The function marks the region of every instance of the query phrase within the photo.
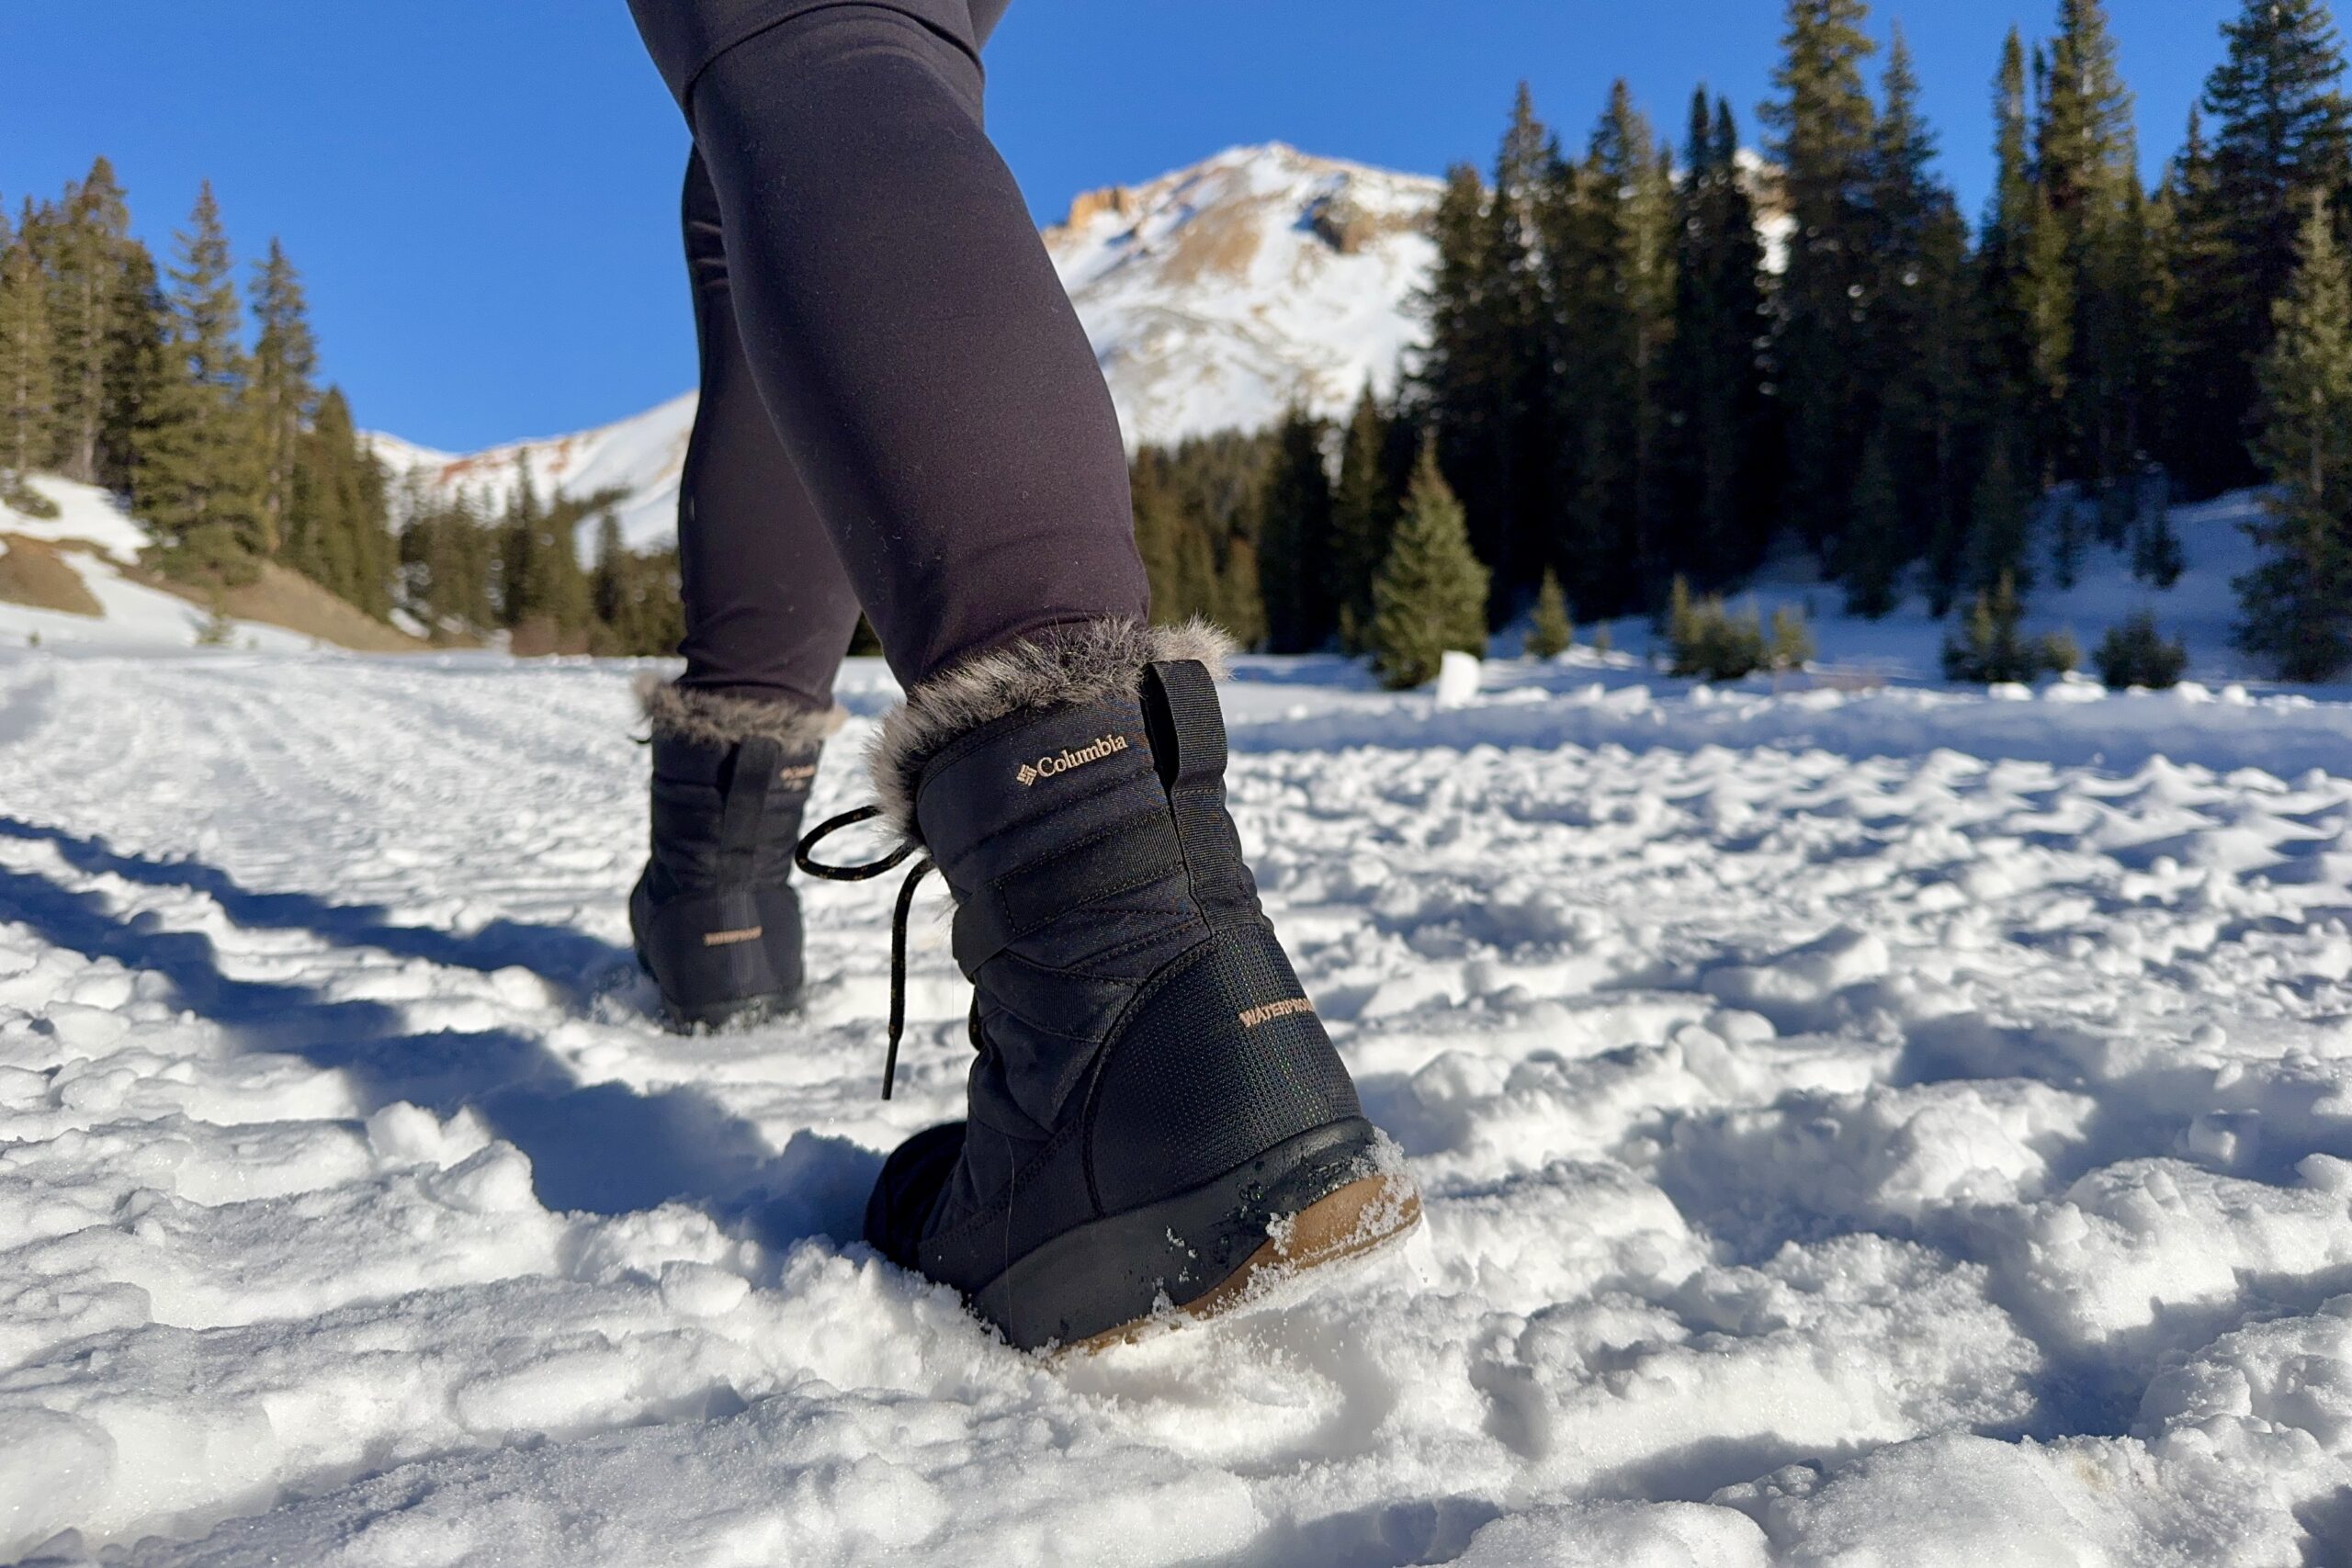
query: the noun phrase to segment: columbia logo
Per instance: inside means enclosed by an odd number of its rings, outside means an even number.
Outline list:
[[[1016,772],[1015,778],[1023,787],[1032,785],[1040,779],[1054,777],[1130,749],[1128,738],[1112,733],[1080,749],[1066,749],[1057,755],[1038,758],[1035,762],[1023,764]]]
[[[776,777],[779,783],[786,784],[803,784],[813,781],[818,770],[815,764],[805,764],[786,767],[780,770]]]
[[[1293,998],[1240,1010],[1236,1016],[1244,1028],[1253,1029],[1279,1018],[1302,1014],[1311,1014],[1314,1010],[1311,1002],[1302,998]]]

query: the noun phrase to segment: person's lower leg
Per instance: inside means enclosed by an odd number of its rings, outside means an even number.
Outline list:
[[[1010,174],[981,130],[978,62],[961,48],[906,15],[877,6],[844,5],[804,14],[733,46],[702,71],[687,106],[723,214],[733,306],[751,372],[896,672],[910,687],[983,651],[1067,623],[1145,617],[1148,592],[1134,543],[1124,449],[1114,412],[1092,354]]]
[[[748,1020],[792,1004],[802,991],[802,923],[790,863],[822,741],[839,721],[831,705],[834,678],[858,615],[855,598],[813,505],[753,387],[735,322],[719,209],[698,157],[690,162],[681,207],[685,255],[693,288],[701,370],[699,403],[681,476],[678,536],[685,623],[685,673],[673,683],[648,682],[640,694],[651,761],[650,854],[629,902],[637,954],[661,993],[664,1016],[680,1027]]]
[[[860,610],[816,506],[761,400],[740,335],[718,199],[698,152],[690,160],[681,202],[684,254],[693,293],[700,372],[698,404],[679,483],[678,541],[685,628],[681,691],[823,710],[831,705],[834,679]]]
[[[1189,1308],[1247,1287],[1267,1252],[1301,1267],[1397,1233],[1415,1214],[1408,1187],[1389,1178],[1348,1077],[1264,916],[1225,806],[1214,634],[1147,628],[1148,592],[1133,538],[1124,452],[1106,388],[1010,176],[979,130],[979,74],[971,54],[902,11],[845,4],[803,14],[728,49],[703,71],[687,104],[720,201],[738,316],[752,373],[907,693],[875,750],[876,783],[891,825],[931,855],[956,897],[956,958],[976,987],[967,1122],[917,1135],[888,1161],[866,1213],[866,1237],[888,1256],[956,1287],[1023,1347],[1115,1331],[1168,1301]]]

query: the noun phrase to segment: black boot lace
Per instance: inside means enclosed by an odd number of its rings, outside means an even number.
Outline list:
[[[887,1101],[892,1098],[896,1066],[904,1026],[907,931],[912,899],[922,878],[936,868],[933,860],[925,854],[902,884],[893,914],[888,1041],[880,1097]],[[813,861],[810,853],[815,845],[832,833],[876,818],[882,814],[880,806],[867,806],[832,818],[808,832],[796,845],[795,863],[805,874],[827,880],[851,882],[870,880],[888,874],[918,852],[920,846],[912,842],[902,843],[874,862],[854,866],[833,866]]]

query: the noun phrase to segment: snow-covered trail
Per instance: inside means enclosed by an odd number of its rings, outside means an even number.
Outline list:
[[[593,1563],[1884,1564],[2320,1563],[2352,1556],[2352,707],[2167,698],[2004,701],[1904,693],[1713,696],[1548,676],[1465,712],[1316,685],[1317,670],[1258,664],[1234,687],[1236,813],[1306,983],[1430,1198],[1424,1235],[1339,1285],[1244,1318],[1056,1365],[1004,1350],[955,1306],[847,1241],[882,1147],[955,1108],[967,1053],[944,922],[922,927],[899,1099],[876,1101],[889,897],[873,886],[809,888],[816,992],[807,1019],[712,1040],[654,1032],[627,961],[623,897],[641,852],[642,784],[620,670],[221,656],[0,661],[0,1561],[163,1564]],[[815,809],[854,804],[863,719],[828,756]],[[888,682],[860,665],[848,695],[870,717]]]

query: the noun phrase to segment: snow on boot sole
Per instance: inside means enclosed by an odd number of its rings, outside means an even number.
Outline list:
[[[1339,1267],[1382,1254],[1406,1241],[1422,1218],[1418,1190],[1408,1179],[1386,1175],[1362,1178],[1272,1227],[1273,1234],[1227,1280],[1193,1303],[1158,1307],[1150,1315],[1065,1348],[1063,1354],[1082,1356],[1140,1342],[1159,1333],[1204,1325],[1258,1309],[1287,1304],[1295,1292],[1342,1269]]]

